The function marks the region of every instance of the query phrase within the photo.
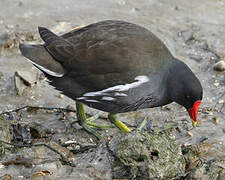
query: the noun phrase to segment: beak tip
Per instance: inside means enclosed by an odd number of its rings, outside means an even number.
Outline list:
[[[196,128],[197,126],[197,122],[196,121],[192,121],[193,127]]]

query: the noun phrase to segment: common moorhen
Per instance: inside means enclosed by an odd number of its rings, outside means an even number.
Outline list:
[[[145,108],[149,108],[166,105],[174,101],[186,108],[192,120],[194,128],[197,123],[197,111],[202,99],[203,89],[198,79],[185,63],[173,57],[166,46],[152,33],[145,28],[135,24],[123,21],[113,20],[106,20],[73,30],[61,36],[58,36],[46,28],[42,27],[38,28],[41,37],[45,43],[36,45],[20,44],[19,48],[22,54],[27,58],[38,68],[45,73],[51,85],[62,92],[69,97],[76,101],[77,117],[84,129],[98,137],[101,137],[88,124],[88,120],[85,114],[83,104],[109,113],[109,118],[121,131],[130,132],[129,128],[116,118],[116,114],[132,111]]]

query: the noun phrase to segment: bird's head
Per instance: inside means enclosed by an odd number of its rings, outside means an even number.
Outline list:
[[[187,65],[180,61],[174,66],[172,71],[171,71],[169,76],[173,78],[168,79],[169,83],[169,93],[170,99],[185,107],[189,114],[192,121],[193,126],[196,127],[197,123],[197,114],[199,106],[200,106],[203,94],[203,89],[199,80],[198,79],[190,69]]]
[[[201,103],[202,97],[202,89],[200,85],[199,88],[193,88],[196,90],[185,89],[185,93],[183,97],[178,100],[180,102],[178,102],[179,104],[184,106],[188,112],[190,117],[192,121],[193,127],[196,127],[197,125],[197,114],[199,107]],[[182,99],[181,101],[179,100]]]

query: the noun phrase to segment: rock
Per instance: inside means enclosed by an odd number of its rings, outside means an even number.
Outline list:
[[[213,120],[216,125],[219,124],[219,120],[221,120],[217,117],[214,117]]]
[[[217,71],[225,71],[225,62],[222,60],[214,64],[213,69]]]
[[[188,136],[193,137],[193,133],[189,131],[187,132]]]
[[[59,96],[57,96],[61,99],[65,97],[64,96],[63,94],[59,94]]]
[[[66,108],[67,109],[71,111],[75,111],[75,106],[73,105],[67,105]]]
[[[21,96],[26,88],[31,87],[38,83],[39,81],[39,76],[40,74],[29,71],[16,71],[14,77],[15,81],[15,85],[17,92],[17,94]]]
[[[219,82],[215,82],[214,84],[217,88],[220,84]]]
[[[200,62],[202,59],[201,55],[191,55],[190,58],[191,59],[197,62]]]
[[[194,33],[191,31],[182,31],[178,34],[184,39],[185,43],[189,41],[194,39]]]
[[[132,8],[131,11],[134,12],[140,11],[140,9],[135,7],[136,8]]]
[[[38,79],[38,74],[33,72],[27,71],[16,71],[15,75],[21,78],[27,86],[31,86],[37,83],[37,82],[39,78]]]
[[[113,169],[113,177],[117,179],[144,179],[170,179],[174,177],[178,174],[183,174],[185,170],[185,161],[182,155],[180,146],[175,144],[175,141],[171,139],[165,134],[154,134],[150,132],[132,132],[128,134],[119,134],[113,137],[109,144],[109,148],[117,158],[117,161],[114,162]]]

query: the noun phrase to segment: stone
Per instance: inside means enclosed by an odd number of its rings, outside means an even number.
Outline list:
[[[193,133],[189,131],[187,132],[188,136],[193,137]]]
[[[63,94],[59,94],[59,96],[57,96],[61,99],[65,97],[64,96]]]
[[[218,117],[214,117],[213,120],[216,125],[219,124],[220,119]]]
[[[218,62],[213,65],[213,69],[217,71],[222,71],[220,72],[225,71],[225,62],[222,60]]]
[[[32,87],[39,82],[39,75],[36,71],[36,73],[29,71],[16,71],[14,76],[15,84],[15,89],[16,87],[17,94],[21,96],[23,94],[24,90],[28,88],[28,87]]]
[[[170,138],[165,134],[157,134],[143,131],[139,132],[135,131],[128,134],[121,133],[117,135],[115,135],[109,143],[109,148],[113,153],[116,157],[117,161],[114,162],[113,169],[113,178],[118,179],[126,178],[127,179],[141,179],[145,176],[145,179],[170,179],[178,174],[183,174],[185,170],[185,161],[182,155],[181,149],[180,145],[175,144],[175,141]]]
[[[180,35],[180,37],[181,35],[184,40],[186,42],[194,39],[194,33],[191,31],[183,31],[179,33]]]

